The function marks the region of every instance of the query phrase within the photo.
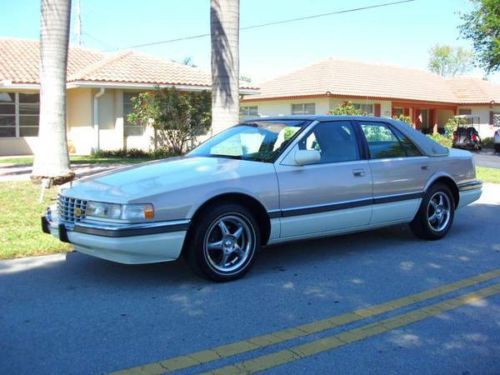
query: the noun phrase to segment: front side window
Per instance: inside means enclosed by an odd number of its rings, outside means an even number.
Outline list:
[[[283,121],[258,121],[240,124],[222,132],[196,148],[187,155],[192,156],[219,157],[254,161],[273,162],[284,150],[291,141],[308,122],[304,121],[299,121],[285,120]]]
[[[368,144],[370,155],[372,159],[392,158],[411,156],[420,156],[421,154],[417,147],[405,136],[399,132],[395,132],[387,125],[383,123],[361,123],[360,125]]]
[[[352,125],[349,121],[337,121],[333,122],[324,122],[320,123],[313,128],[310,133],[303,138],[299,143],[299,149],[306,150],[316,150],[320,152],[321,156],[320,163],[330,163],[352,161],[359,160],[359,154],[356,137]]]
[[[302,103],[298,104],[292,104],[291,111],[292,115],[314,115],[316,111],[315,110],[315,103]]]

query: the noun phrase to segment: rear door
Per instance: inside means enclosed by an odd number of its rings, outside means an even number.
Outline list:
[[[276,165],[280,191],[281,223],[281,238],[304,237],[362,227],[369,224],[371,213],[372,183],[368,161],[363,158],[359,143],[359,137],[352,123],[348,121],[333,121],[318,123],[301,137],[299,141],[281,162]],[[299,149],[320,151],[321,159],[318,163],[304,166],[298,166],[293,163],[293,155]]]
[[[427,156],[423,155],[411,141],[394,127],[387,123],[381,122],[360,121],[358,124],[365,138],[369,153],[369,167],[373,180],[373,203],[372,224],[378,224],[412,220],[420,204],[424,189],[426,183],[433,172],[433,165]]]

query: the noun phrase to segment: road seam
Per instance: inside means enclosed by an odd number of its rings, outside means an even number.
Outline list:
[[[258,336],[237,342],[222,345],[209,349],[175,357],[168,359],[114,372],[111,374],[122,375],[142,374],[147,375],[162,374],[201,365],[210,362],[259,349],[309,335],[314,333],[318,333],[388,312],[446,294],[490,280],[500,276],[500,268],[492,271],[411,295],[380,304],[309,323]]]

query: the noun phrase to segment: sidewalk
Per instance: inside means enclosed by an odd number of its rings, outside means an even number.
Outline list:
[[[0,182],[17,181],[27,181],[30,179],[30,175],[32,171],[32,165],[27,165],[5,164],[0,164]],[[72,169],[76,174],[76,178],[80,178],[122,167],[129,166],[125,164],[112,163],[108,164],[93,164],[89,163],[87,164],[80,164],[72,165]]]

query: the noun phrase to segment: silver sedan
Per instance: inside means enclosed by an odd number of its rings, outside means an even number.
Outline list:
[[[340,116],[291,116],[261,119],[240,124],[218,134],[183,157],[151,162],[80,180],[71,187],[61,192],[57,205],[48,209],[42,220],[43,231],[73,244],[76,251],[116,262],[133,264],[169,261],[183,256],[195,272],[213,280],[226,281],[241,277],[251,268],[260,247],[283,242],[363,231],[400,223],[409,223],[413,232],[420,238],[434,240],[443,238],[452,227],[455,210],[480,198],[482,185],[476,178],[474,164],[469,152],[445,148],[401,122],[383,118]]]

